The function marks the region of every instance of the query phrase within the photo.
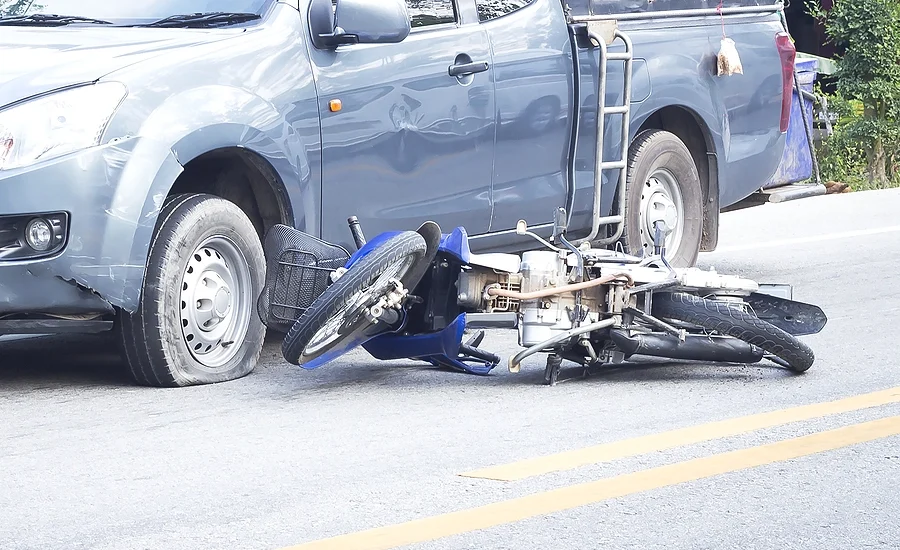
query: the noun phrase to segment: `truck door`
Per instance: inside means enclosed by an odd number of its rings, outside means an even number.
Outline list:
[[[454,0],[407,0],[413,31],[402,43],[341,46],[334,51],[310,50],[321,111],[323,238],[337,242],[348,242],[346,218],[357,215],[368,237],[383,231],[415,228],[424,221],[433,220],[446,231],[463,224],[471,235],[489,230],[492,206],[490,193],[494,144],[494,94],[490,78],[490,46],[486,31],[475,20],[466,25],[459,19]],[[483,62],[485,69],[453,76],[451,66]]]
[[[570,99],[573,95],[572,80],[573,68],[566,21],[559,0],[474,0],[482,27],[487,30],[493,49],[493,73],[498,124],[493,177],[494,212],[491,232],[513,229],[518,219],[524,218],[530,225],[552,221],[554,207],[565,205],[568,150],[570,139]]]

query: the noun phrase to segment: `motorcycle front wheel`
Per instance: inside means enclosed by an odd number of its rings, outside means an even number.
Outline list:
[[[391,279],[401,281],[408,287],[418,281],[410,281],[408,276],[426,254],[426,241],[417,232],[407,231],[396,235],[358,261],[323,293],[296,321],[284,339],[282,346],[282,353],[287,362],[307,368],[314,368],[337,357],[377,335],[369,331],[374,323],[364,315],[365,309],[375,303],[392,288]]]

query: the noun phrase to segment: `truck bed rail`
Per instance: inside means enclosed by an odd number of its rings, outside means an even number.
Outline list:
[[[671,10],[652,12],[603,14],[570,16],[569,19],[570,23],[582,23],[596,21],[606,21],[610,20],[621,21],[628,21],[652,19],[663,19],[693,17],[700,17],[720,15],[751,14],[759,14],[783,12],[785,8],[784,2],[779,1],[767,6],[753,6],[731,7],[719,9],[714,8]]]

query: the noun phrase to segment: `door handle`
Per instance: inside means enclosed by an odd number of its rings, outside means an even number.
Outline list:
[[[460,76],[483,72],[489,70],[489,64],[486,62],[472,62],[470,63],[456,64],[449,66],[449,76]]]

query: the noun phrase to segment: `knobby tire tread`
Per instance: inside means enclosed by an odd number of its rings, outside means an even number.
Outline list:
[[[812,366],[815,358],[812,349],[794,336],[746,311],[727,304],[684,293],[661,293],[653,296],[653,314],[659,317],[674,319],[701,326],[706,329],[736,338],[760,348],[786,362],[791,370],[798,373],[804,372]]]
[[[372,251],[351,268],[337,281],[328,287],[324,293],[303,313],[293,325],[283,341],[282,352],[285,359],[292,364],[298,365],[304,348],[321,325],[328,321],[354,294],[371,284],[392,264],[409,255],[425,256],[426,245],[422,236],[415,232],[407,231],[395,236],[376,249]]]

